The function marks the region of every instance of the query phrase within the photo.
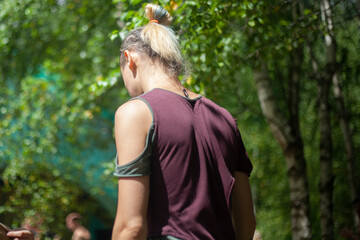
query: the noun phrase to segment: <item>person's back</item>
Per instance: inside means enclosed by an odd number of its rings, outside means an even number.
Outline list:
[[[206,98],[200,96],[194,99],[189,99],[172,92],[161,89],[155,89],[139,97],[148,103],[153,113],[154,123],[154,138],[152,146],[152,172],[150,180],[150,195],[148,212],[149,236],[169,235],[183,239],[235,239],[234,232],[232,225],[229,200],[234,180],[233,174],[235,170],[245,171],[249,176],[252,166],[248,159],[234,120],[229,113]]]

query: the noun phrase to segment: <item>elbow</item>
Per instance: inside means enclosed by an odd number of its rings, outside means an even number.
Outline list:
[[[254,213],[252,216],[248,218],[247,228],[248,230],[248,236],[245,238],[243,239],[250,239],[248,238],[252,239],[255,233],[256,225],[256,219]]]
[[[146,239],[147,233],[147,227],[143,220],[141,221],[137,221],[120,222],[116,223],[115,222],[112,234],[112,240],[119,240],[117,239],[126,240],[141,240]]]
[[[256,219],[254,214],[253,217],[251,219],[250,224],[250,228],[252,232],[252,237],[254,235],[256,227]]]
[[[242,215],[241,218],[234,219],[234,227],[236,238],[238,240],[244,240],[253,239],[254,233],[255,233],[256,223],[255,215],[252,213],[247,213],[249,214]]]

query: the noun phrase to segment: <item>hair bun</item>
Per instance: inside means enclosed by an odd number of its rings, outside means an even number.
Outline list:
[[[152,20],[156,20],[162,25],[168,26],[171,24],[172,18],[171,16],[165,9],[158,5],[154,4],[147,4],[145,8],[145,13],[150,22]]]

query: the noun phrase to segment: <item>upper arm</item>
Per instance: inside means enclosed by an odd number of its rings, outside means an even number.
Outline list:
[[[152,117],[151,112],[149,108],[143,101],[139,100],[132,100],[120,106],[116,112],[115,117],[115,136],[117,152],[118,160],[118,165],[123,165],[128,163],[132,161],[138,156],[142,153],[146,144],[146,137],[152,122]]]
[[[248,176],[244,172],[236,171],[235,174],[235,182],[232,193],[232,215],[234,227],[237,237],[237,239],[244,239],[248,240],[253,236],[255,228],[255,218],[252,198],[249,180]]]
[[[118,160],[118,165],[123,165],[129,163],[142,153],[146,144],[146,140],[147,134],[152,122],[152,116],[149,108],[142,100],[132,100],[119,107],[115,115],[115,136]],[[149,191],[149,176],[142,176],[140,177],[120,177],[118,183],[118,205],[116,219],[114,228],[123,228],[129,225],[137,225],[146,221],[146,215]]]

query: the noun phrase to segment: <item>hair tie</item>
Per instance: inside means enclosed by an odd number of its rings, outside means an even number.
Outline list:
[[[159,21],[155,19],[154,19],[150,21],[149,24],[154,23],[160,24],[159,23]]]

